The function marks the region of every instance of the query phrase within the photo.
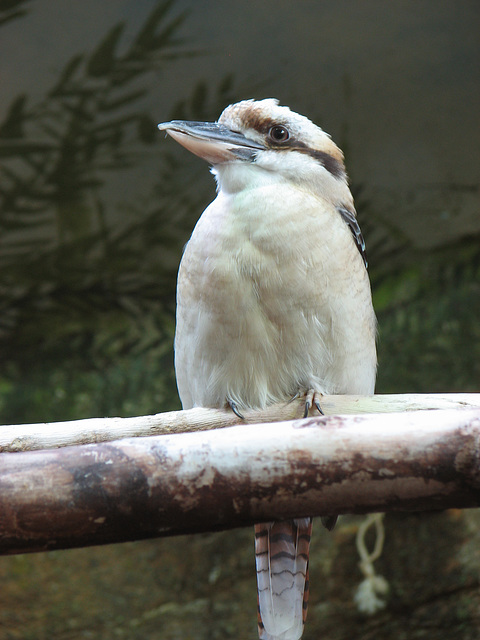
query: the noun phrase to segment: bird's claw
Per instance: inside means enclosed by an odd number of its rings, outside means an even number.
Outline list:
[[[304,416],[305,419],[308,415],[309,411],[313,404],[321,415],[325,415],[321,407],[320,402],[316,396],[317,395],[314,389],[309,389],[306,394]],[[336,514],[332,516],[325,516],[321,517],[322,524],[328,531],[332,531],[337,521],[338,517]]]
[[[289,404],[293,402],[299,398],[301,394],[300,390],[299,392],[298,390],[290,399],[287,404]]]
[[[303,417],[306,418],[308,415],[313,404],[318,412],[322,415],[324,415],[320,402],[316,396],[317,394],[314,389],[309,389],[306,394],[304,409],[304,413]]]
[[[243,420],[245,419],[244,417],[238,409],[237,405],[233,400],[227,399],[227,402],[234,414],[238,417]]]

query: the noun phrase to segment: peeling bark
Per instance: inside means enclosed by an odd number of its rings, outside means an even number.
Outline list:
[[[101,544],[184,533],[225,529],[272,519],[332,514],[476,507],[480,502],[480,410],[464,409],[306,418],[289,422],[231,427],[214,431],[124,440],[51,450],[0,454],[0,553],[7,554]]]
[[[216,429],[241,424],[255,424],[291,420],[302,417],[304,409],[304,398],[300,397],[294,401],[269,407],[261,411],[248,410],[243,412],[244,420],[239,419],[230,409],[219,409],[197,408],[184,411],[169,412],[153,415],[125,418],[94,418],[61,422],[0,426],[0,452],[18,452],[111,441],[124,438],[171,434]],[[480,394],[401,394],[364,396],[342,395],[323,396],[321,404],[324,415],[347,414],[380,413],[437,409],[453,409],[480,408]]]

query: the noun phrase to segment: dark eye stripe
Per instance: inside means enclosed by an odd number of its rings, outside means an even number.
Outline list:
[[[339,161],[328,153],[313,149],[304,143],[297,141],[292,141],[291,148],[309,155],[321,163],[330,174],[336,178],[346,179],[346,172],[343,163]]]
[[[268,146],[273,149],[280,149],[285,150],[290,149],[298,151],[309,155],[316,160],[334,177],[340,179],[346,179],[346,172],[343,163],[329,154],[325,152],[313,149],[305,143],[298,140],[291,136],[289,138],[280,142],[275,142],[270,136],[267,142]],[[249,118],[245,119],[245,125],[254,129],[263,136],[267,136],[269,131],[274,127],[279,126],[288,129],[288,127],[270,118],[262,117],[257,113],[253,113]]]

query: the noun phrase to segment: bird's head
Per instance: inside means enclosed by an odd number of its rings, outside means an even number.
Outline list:
[[[345,200],[345,188],[348,192],[347,180],[342,152],[326,133],[307,118],[292,111],[288,107],[279,105],[277,100],[272,98],[257,101],[246,100],[230,105],[225,109],[216,123],[184,121],[173,121],[157,125],[160,130],[164,130],[187,149],[212,164],[220,187],[230,191],[237,191],[250,186],[288,180],[296,185],[308,188],[323,195]]]

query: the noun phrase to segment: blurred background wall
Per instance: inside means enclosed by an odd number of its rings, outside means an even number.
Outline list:
[[[4,423],[39,422],[108,415],[135,415],[178,409],[172,358],[176,271],[184,244],[204,206],[214,197],[214,184],[205,164],[162,136],[155,123],[175,118],[215,120],[226,105],[243,98],[275,97],[327,130],[344,151],[363,233],[379,324],[378,393],[478,391],[480,380],[480,222],[479,207],[480,7],[474,0],[314,1],[261,0],[255,3],[134,0],[66,3],[59,0],[10,0],[0,3],[0,421]],[[0,638],[255,638],[255,586],[251,530],[212,535],[0,559],[0,575],[7,586],[0,598]],[[432,572],[437,571],[452,585],[452,570],[462,588],[478,589],[478,566],[469,554],[478,529],[475,513],[390,517],[392,557],[384,568],[394,585],[389,607],[389,637],[414,639],[433,619]],[[385,637],[372,622],[358,619],[350,594],[360,578],[352,542],[357,520],[347,518],[332,537],[320,532],[313,556],[312,603],[306,640],[328,630],[328,638]],[[446,610],[451,626],[437,613],[438,637],[474,638],[473,600]],[[397,564],[406,540],[425,559],[424,567],[414,552]],[[421,584],[421,614],[413,625],[412,608],[420,606],[411,584]],[[336,606],[350,611],[349,623],[336,624]],[[403,573],[411,556],[413,574]]]

